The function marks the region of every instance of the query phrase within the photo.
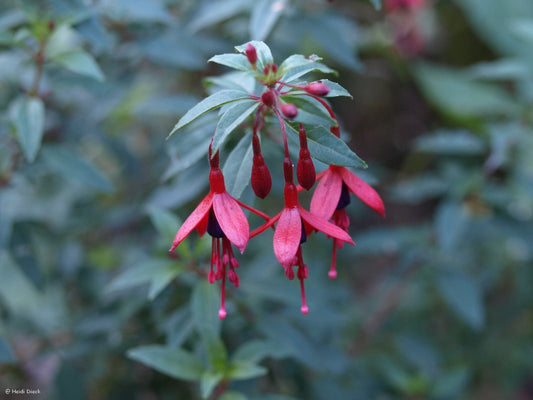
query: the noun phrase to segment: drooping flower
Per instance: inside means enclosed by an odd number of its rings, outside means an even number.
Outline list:
[[[307,240],[306,227],[319,231],[342,242],[354,243],[350,236],[344,230],[304,209],[299,203],[297,186],[292,182],[292,164],[289,158],[285,158],[284,164],[285,180],[284,196],[285,204],[284,209],[266,223],[251,232],[250,237],[258,235],[276,223],[273,244],[274,254],[284,268],[286,276],[292,280],[295,276],[292,266],[298,267],[297,276],[300,280],[302,300],[301,312],[305,314],[309,311],[306,302],[303,280],[308,277],[308,267],[303,263],[301,244]]]
[[[349,218],[345,211],[346,206],[350,203],[350,192],[354,194],[366,204],[384,217],[385,213],[384,205],[382,200],[378,193],[369,185],[356,175],[344,167],[340,166],[331,165],[325,170],[316,175],[319,182],[311,200],[310,209],[311,213],[327,221],[332,219],[334,224],[347,233],[349,225]],[[336,268],[336,250],[343,247],[343,242],[333,236],[333,248],[331,268],[328,274],[331,279],[335,279],[337,275]]]
[[[207,232],[212,238],[212,249],[210,270],[207,278],[211,284],[216,280],[222,280],[221,299],[221,305],[218,316],[222,319],[226,317],[225,301],[225,291],[226,275],[235,287],[239,287],[239,278],[235,270],[239,265],[233,253],[232,243],[243,253],[249,239],[249,225],[241,206],[250,210],[267,219],[266,215],[246,205],[235,199],[226,191],[224,177],[219,167],[219,157],[217,152],[210,160],[211,167],[209,175],[210,191],[180,227],[173,241],[170,252],[174,251],[178,246],[195,228],[202,237]]]

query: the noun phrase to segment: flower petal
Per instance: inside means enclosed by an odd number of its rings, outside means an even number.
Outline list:
[[[352,193],[353,193],[358,197],[366,204],[377,212],[384,217],[385,215],[385,210],[383,202],[381,198],[377,192],[369,185],[360,178],[346,168],[341,169],[342,178],[344,182],[348,187]]]
[[[176,235],[173,241],[172,246],[169,251],[173,251],[190,232],[196,227],[200,224],[207,214],[212,205],[213,201],[213,193],[209,191],[209,193],[198,205],[181,226]]]
[[[333,168],[329,167],[325,172],[315,190],[311,200],[310,209],[311,213],[327,221],[331,218],[338,204],[341,195],[342,185],[342,177],[338,171],[338,167]]]
[[[304,209],[303,207],[299,206],[299,213],[304,220],[306,222],[314,228],[330,236],[335,238],[349,243],[355,245],[351,237],[344,230],[329,222],[319,217]]]
[[[250,233],[250,238],[252,238],[260,234],[266,230],[279,220],[280,216],[281,216],[281,212],[271,218],[265,223],[261,225]]]
[[[291,208],[284,208],[281,214],[274,233],[273,242],[274,253],[280,264],[286,267],[291,266],[300,244],[301,237],[302,225],[299,209],[296,206]]]
[[[222,230],[231,243],[232,243],[243,253],[249,238],[249,224],[243,211],[235,199],[226,192],[214,194],[213,201],[213,208],[215,216]]]

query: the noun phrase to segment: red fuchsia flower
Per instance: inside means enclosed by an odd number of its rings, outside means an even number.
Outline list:
[[[212,250],[210,268],[208,275],[209,282],[213,283],[217,280],[222,280],[221,297],[221,306],[219,312],[219,318],[224,319],[226,315],[225,302],[225,290],[226,276],[235,287],[239,287],[239,278],[235,270],[240,265],[233,254],[232,243],[243,253],[249,239],[249,225],[241,206],[259,215],[268,220],[268,216],[246,205],[235,199],[226,191],[224,177],[219,167],[219,157],[217,152],[211,159],[211,148],[209,153],[211,168],[209,175],[210,191],[185,221],[177,232],[169,252],[174,251],[178,246],[195,228],[202,237],[207,232],[212,238]]]
[[[307,240],[306,228],[313,229],[320,231],[340,242],[354,243],[351,238],[344,230],[304,209],[299,203],[297,188],[292,179],[293,170],[291,160],[287,156],[284,162],[285,184],[284,192],[285,206],[283,210],[257,229],[251,232],[250,237],[258,235],[273,225],[277,222],[273,240],[273,247],[275,256],[284,268],[286,276],[292,281],[295,275],[292,266],[298,267],[297,276],[300,282],[302,300],[301,313],[308,314],[308,308],[305,297],[304,282],[308,275],[308,269],[303,261],[301,244]]]
[[[316,188],[311,201],[310,210],[312,214],[327,221],[332,219],[334,224],[347,233],[349,225],[349,218],[346,213],[345,208],[350,202],[350,197],[349,192],[354,194],[370,207],[384,217],[385,213],[384,204],[378,193],[369,185],[360,178],[346,168],[341,166],[330,165],[328,169],[317,174],[317,181],[320,180]],[[336,248],[342,249],[344,243],[333,236],[333,248],[331,268],[328,275],[331,279],[335,279],[337,275],[336,266]]]

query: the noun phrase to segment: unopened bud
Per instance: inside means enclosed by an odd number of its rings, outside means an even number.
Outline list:
[[[264,75],[268,75],[268,74],[270,70],[271,64],[269,63],[267,63],[263,70]]]
[[[261,99],[264,105],[269,106],[269,107],[273,105],[275,100],[274,95],[271,90],[267,90],[262,94]]]
[[[251,178],[251,182],[252,188],[257,197],[264,199],[269,193],[271,189],[272,184],[271,177],[270,173],[262,155],[258,154],[253,156],[253,162]]]
[[[55,27],[55,21],[53,20],[49,20],[48,25],[48,29],[51,31],[53,31]]]
[[[314,82],[309,84],[304,87],[304,90],[309,93],[318,96],[325,96],[330,92],[330,88],[324,83],[319,81],[320,82]]]
[[[284,116],[290,119],[292,119],[296,117],[298,113],[298,110],[296,106],[292,104],[287,103],[282,105],[281,110]]]
[[[278,67],[274,62],[271,66],[271,70],[274,74],[277,73]]]
[[[250,43],[248,43],[247,47],[246,45],[245,53],[247,58],[251,65],[255,67],[257,60],[257,53],[255,47]]]
[[[316,180],[316,173],[314,165],[312,161],[310,153],[307,146],[307,138],[305,130],[302,124],[300,124],[299,136],[300,140],[300,147],[299,158],[297,164],[297,178],[300,185],[307,190],[310,190],[313,186]]]

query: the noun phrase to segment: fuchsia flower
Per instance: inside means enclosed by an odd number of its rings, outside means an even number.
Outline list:
[[[246,205],[235,199],[226,191],[224,177],[219,167],[219,159],[218,152],[212,159],[210,150],[210,159],[211,169],[209,175],[210,191],[181,226],[176,235],[169,251],[174,251],[181,242],[196,228],[201,237],[207,231],[212,237],[212,250],[210,270],[207,278],[211,284],[216,280],[222,280],[221,299],[221,307],[219,311],[219,316],[222,320],[226,316],[225,301],[225,290],[226,274],[235,287],[239,287],[239,278],[235,270],[239,265],[233,253],[231,243],[243,253],[249,239],[249,225],[241,206],[267,219],[266,215]],[[216,271],[212,268],[216,266]]]
[[[285,206],[283,210],[264,224],[252,232],[250,237],[253,237],[261,233],[273,225],[277,222],[273,240],[273,248],[276,257],[285,270],[285,274],[290,280],[294,279],[294,272],[292,266],[298,266],[297,275],[300,281],[302,300],[301,312],[305,314],[309,311],[306,302],[303,280],[307,278],[308,274],[307,266],[303,262],[301,244],[305,242],[307,238],[306,231],[306,226],[322,232],[340,242],[346,242],[354,244],[351,238],[344,230],[306,210],[299,204],[297,187],[292,180],[292,165],[289,158],[285,158],[284,164],[285,180],[286,181],[284,191]]]
[[[369,185],[346,168],[341,166],[330,165],[328,169],[319,173],[316,179],[320,181],[316,188],[311,201],[310,210],[313,214],[327,221],[333,218],[333,223],[342,230],[348,232],[349,220],[344,208],[350,203],[349,191],[354,194],[370,207],[384,217],[385,213],[384,205],[382,200],[378,193]],[[337,278],[336,265],[336,248],[343,248],[343,242],[333,236],[333,248],[331,268],[328,274],[331,279]]]

